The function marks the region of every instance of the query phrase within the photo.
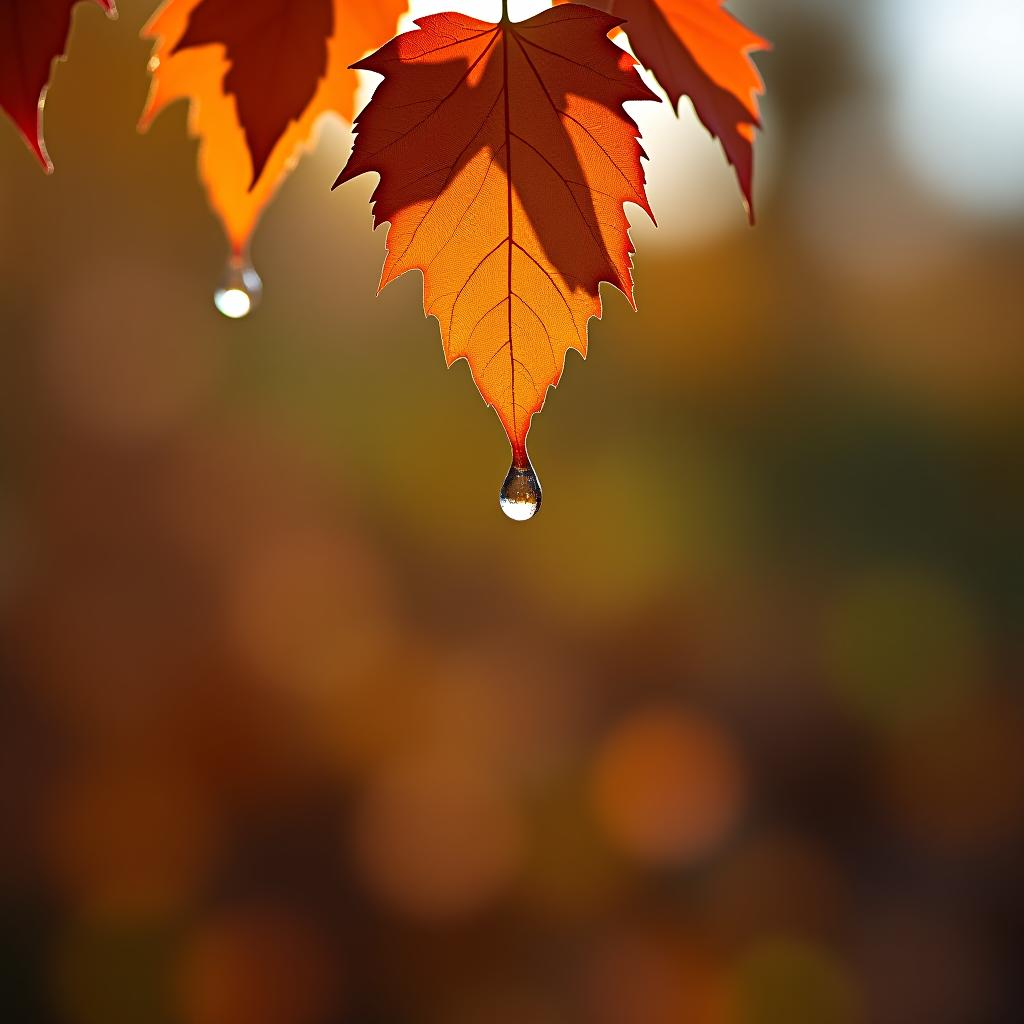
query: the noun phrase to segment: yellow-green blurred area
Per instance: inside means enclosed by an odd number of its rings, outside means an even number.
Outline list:
[[[678,126],[666,109],[644,111],[657,228],[636,228],[637,313],[609,288],[585,365],[575,354],[531,433],[531,453],[545,487],[543,512],[529,524],[510,524],[496,507],[509,447],[461,363],[448,372],[412,275],[375,298],[384,234],[370,232],[369,179],[329,192],[349,149],[348,127],[329,124],[266,214],[251,251],[266,288],[262,306],[244,322],[221,319],[210,302],[227,250],[198,183],[183,105],[137,136],[149,48],[137,35],[153,3],[123,0],[118,22],[78,4],[67,63],[57,65],[45,115],[55,175],[45,178],[9,123],[0,124],[0,830],[0,1020],[32,1024],[1007,1024],[1024,1019],[1020,955],[1024,940],[1024,713],[1020,704],[1024,554],[1024,83],[1020,0],[799,0],[734,6],[776,49],[758,60],[768,83],[755,230],[747,227],[731,171],[686,108]],[[458,9],[492,17],[490,6],[466,0]]]

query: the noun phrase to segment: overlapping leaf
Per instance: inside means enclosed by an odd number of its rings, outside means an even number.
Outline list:
[[[745,27],[724,9],[724,0],[593,0],[593,6],[624,20],[623,28],[639,61],[653,73],[677,110],[682,97],[689,96],[700,119],[711,134],[719,139],[729,162],[733,165],[750,215],[753,221],[752,177],[754,131],[760,126],[759,97],[764,91],[763,81],[750,56],[755,51],[771,48],[768,42]]]
[[[242,252],[263,209],[311,136],[317,119],[329,110],[351,121],[358,79],[349,65],[392,33],[405,6],[404,0],[208,0],[167,0],[143,30],[144,37],[156,40],[151,94],[140,125],[144,129],[169,102],[182,98],[190,99],[190,131],[201,138],[199,173],[236,253]]]
[[[0,0],[0,107],[12,120],[47,172],[53,169],[44,143],[42,119],[43,103],[53,60],[64,55],[70,25],[72,9],[79,0]],[[112,17],[116,16],[114,0],[95,0]]]
[[[623,203],[634,202],[649,214],[637,127],[621,106],[627,100],[655,99],[639,77],[632,58],[606,38],[619,19],[586,7],[566,4],[518,24],[485,22],[454,13],[428,17],[357,65],[385,76],[369,105],[357,119],[354,150],[337,184],[372,170],[381,175],[373,196],[375,223],[390,222],[381,288],[409,269],[423,272],[425,313],[439,320],[447,363],[465,357],[484,399],[497,410],[518,459],[523,460],[532,415],[542,407],[548,387],[558,382],[569,347],[586,354],[588,319],[601,314],[600,282],[613,282],[632,302],[631,245]]]

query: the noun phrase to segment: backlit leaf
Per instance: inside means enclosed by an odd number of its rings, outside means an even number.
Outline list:
[[[190,131],[201,138],[199,162],[201,177],[236,254],[243,251],[262,210],[309,141],[319,116],[329,111],[351,121],[358,75],[348,66],[392,33],[405,6],[403,0],[176,0],[167,0],[143,29],[143,36],[157,41],[151,63],[153,86],[139,127],[146,128],[167,104],[182,97],[190,100]]]
[[[752,221],[753,134],[760,125],[758,96],[764,93],[764,83],[749,54],[771,48],[768,42],[745,27],[723,8],[724,0],[593,0],[593,6],[605,10],[624,21],[623,29],[638,60],[653,73],[677,110],[683,96],[689,97],[701,122],[721,143],[728,160],[734,167]]]
[[[72,9],[78,0],[0,0],[0,107],[12,120],[46,171],[53,170],[43,139],[43,104],[53,61],[64,54],[69,31]],[[113,0],[95,0],[112,17],[117,17]]]
[[[447,362],[466,358],[483,398],[498,411],[518,462],[526,462],[526,434],[550,387],[558,382],[568,348],[586,354],[588,320],[601,315],[600,282],[613,282],[632,303],[631,246],[623,204],[629,200],[649,213],[637,126],[621,107],[626,100],[655,99],[640,78],[632,58],[606,38],[619,19],[586,7],[566,4],[517,24],[484,22],[455,13],[428,17],[357,65],[385,76],[370,103],[357,120],[355,146],[338,184],[372,170],[381,175],[373,197],[375,223],[390,222],[381,288],[410,269],[423,273],[425,313],[438,318]]]

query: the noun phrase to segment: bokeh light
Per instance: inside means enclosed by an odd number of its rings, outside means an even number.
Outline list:
[[[967,208],[993,216],[1024,212],[1024,135],[1013,127],[1024,122],[1024,81],[1018,64],[1024,41],[1024,8],[1015,0],[979,0],[967,6],[955,0],[906,0],[876,6],[874,27],[893,82],[894,95],[889,124],[895,142],[922,181]]]
[[[722,841],[737,818],[744,799],[745,776],[732,741],[717,725],[694,714],[667,709],[647,709],[624,721],[604,742],[593,771],[593,797],[596,814],[613,842],[638,860],[659,864],[689,863],[709,853],[715,844]]]

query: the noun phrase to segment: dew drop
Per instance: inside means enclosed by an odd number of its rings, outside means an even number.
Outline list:
[[[536,515],[539,510],[542,499],[542,489],[534,468],[526,455],[524,465],[518,465],[514,459],[500,491],[499,500],[500,508],[507,517],[515,521],[526,521]]]
[[[253,267],[241,256],[233,256],[226,267],[223,278],[214,295],[214,303],[221,314],[232,319],[238,319],[247,316],[258,304],[262,294],[262,281]]]

